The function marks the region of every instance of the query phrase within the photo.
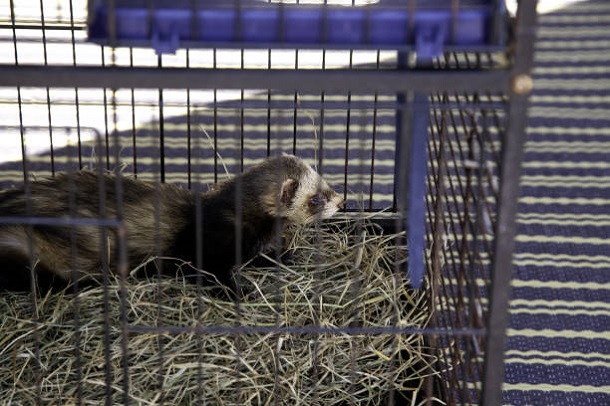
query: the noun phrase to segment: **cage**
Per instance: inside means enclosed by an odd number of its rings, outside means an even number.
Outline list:
[[[1,164],[0,263],[5,270],[17,227],[24,236],[20,242],[27,254],[28,293],[2,293],[3,333],[1,396],[10,403],[152,404],[500,404],[515,211],[531,65],[535,1],[521,1],[515,22],[509,19],[502,1],[464,0],[413,1],[149,1],[9,0],[0,11],[0,80],[3,145]],[[202,251],[175,266],[164,262],[163,234],[185,226],[180,218],[162,219],[166,183],[190,192],[196,213],[187,220],[202,225],[204,200],[215,186],[282,152],[296,155],[316,169],[345,202],[333,218],[285,228],[274,218],[271,248],[248,257],[238,248],[248,235],[243,209],[253,202],[246,181],[237,181],[234,199],[235,277],[227,297],[197,271],[195,280],[186,281],[190,268],[202,268]],[[51,240],[53,252],[65,253],[67,278],[75,280],[69,288],[37,292],[41,232]],[[135,238],[124,231],[141,214],[140,230],[149,230],[150,251],[141,264],[130,263],[128,248]],[[102,282],[86,287],[77,277],[87,235],[93,235],[91,253]],[[41,181],[64,176],[68,186],[47,196],[44,207],[38,204]],[[79,191],[79,173],[95,175],[95,188]],[[19,210],[8,211],[6,203],[15,189],[23,194]],[[203,238],[202,226],[195,226],[190,244]],[[138,194],[131,184],[148,185],[147,193]],[[140,211],[128,212],[134,201]],[[98,181],[112,175],[115,182]]]

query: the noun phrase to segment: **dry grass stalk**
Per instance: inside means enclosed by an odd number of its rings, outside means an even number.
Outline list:
[[[379,404],[391,389],[410,397],[420,390],[422,370],[433,361],[425,356],[423,336],[402,334],[292,333],[286,331],[242,334],[209,334],[186,329],[180,333],[131,332],[126,338],[122,335],[121,308],[123,302],[129,326],[200,327],[212,326],[357,327],[426,326],[430,314],[425,304],[425,293],[408,290],[405,273],[393,271],[406,259],[403,236],[385,235],[371,222],[355,223],[336,221],[317,230],[313,228],[296,229],[282,265],[269,258],[267,267],[244,266],[238,274],[243,297],[239,304],[215,298],[179,277],[157,280],[127,279],[124,284],[125,300],[121,301],[121,284],[117,281],[109,286],[108,316],[111,325],[105,325],[104,287],[88,289],[76,295],[62,292],[39,298],[35,307],[40,322],[32,322],[32,301],[29,295],[1,295],[0,300],[1,321],[0,352],[0,397],[9,404],[33,404],[37,397],[45,404],[74,404],[80,395],[83,404],[98,404],[109,395],[113,404],[122,402],[126,378],[131,402],[137,404],[194,404],[203,398],[211,404],[353,404]],[[125,338],[128,353],[122,352]],[[105,389],[107,380],[111,382],[110,390]],[[127,364],[129,377],[123,376]]]

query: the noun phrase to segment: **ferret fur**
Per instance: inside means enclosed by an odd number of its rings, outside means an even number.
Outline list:
[[[201,250],[201,269],[213,275],[220,284],[232,287],[232,270],[234,266],[251,258],[270,243],[276,235],[278,221],[284,226],[290,223],[305,224],[331,216],[343,206],[343,199],[305,162],[291,154],[268,159],[198,197],[196,193],[176,186],[142,181],[122,176],[122,222],[127,243],[127,263],[130,270],[153,256],[178,259],[196,266],[197,250]],[[117,231],[111,227],[105,228],[106,252],[102,252],[102,226],[93,224],[73,226],[0,224],[0,289],[31,291],[30,267],[33,263],[39,289],[46,290],[53,286],[72,283],[75,273],[81,283],[101,278],[104,256],[111,271],[116,272],[117,256]],[[97,219],[102,216],[101,189],[105,195],[105,218],[117,219],[116,176],[104,173],[102,180],[96,172],[83,170],[72,174],[61,173],[53,177],[29,183],[30,199],[28,203],[24,186],[17,187],[0,192],[0,216]],[[197,246],[197,220],[201,225],[201,245]],[[241,231],[241,245],[238,251],[236,244],[238,226]]]

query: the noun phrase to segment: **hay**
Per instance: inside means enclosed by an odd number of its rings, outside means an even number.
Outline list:
[[[97,287],[74,294],[62,292],[39,298],[34,309],[39,322],[34,324],[32,298],[28,295],[2,294],[0,298],[1,323],[0,350],[0,398],[10,404],[33,404],[36,399],[46,404],[72,404],[81,396],[83,404],[99,404],[107,397],[113,405],[129,397],[131,404],[196,404],[201,398],[212,404],[321,404],[380,404],[391,389],[409,398],[420,392],[422,371],[433,362],[424,352],[423,336],[415,334],[356,334],[323,332],[316,334],[306,328],[317,325],[332,328],[425,327],[430,316],[425,304],[426,293],[408,290],[405,275],[394,272],[396,264],[405,260],[404,236],[384,235],[378,227],[367,221],[360,223],[337,220],[318,230],[311,228],[296,228],[281,266],[269,259],[266,267],[243,266],[237,279],[242,292],[240,303],[215,298],[179,277],[150,280],[126,278],[123,291],[117,281],[107,287],[108,307],[104,312],[104,287]],[[214,326],[247,326],[270,327],[269,331],[241,334],[204,330]],[[199,331],[176,332],[166,328],[160,333],[144,329],[123,335],[123,327],[127,326],[198,327]],[[272,331],[277,326],[304,330],[300,331]],[[125,311],[126,323],[121,322],[122,305]]]

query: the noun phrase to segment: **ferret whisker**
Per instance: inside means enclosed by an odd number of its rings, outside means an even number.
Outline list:
[[[227,177],[228,178],[230,178],[230,174],[224,160],[218,151],[214,148],[214,144],[212,139],[208,132],[207,131],[203,126],[204,125],[199,125],[200,130],[202,131],[207,138],[210,144],[211,148],[219,159]]]

